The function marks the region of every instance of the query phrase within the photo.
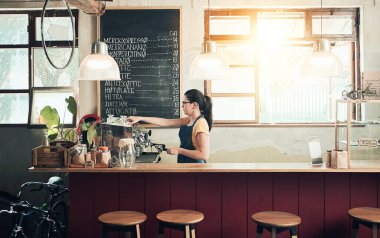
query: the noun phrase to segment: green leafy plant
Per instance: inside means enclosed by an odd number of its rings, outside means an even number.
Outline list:
[[[65,131],[64,130],[64,125],[65,124],[61,123],[59,115],[57,110],[54,108],[50,106],[45,106],[41,111],[40,113],[45,122],[47,129],[49,140],[51,141],[57,138],[63,139],[75,142],[77,141],[77,135],[74,129],[69,129]],[[75,116],[76,116],[77,112],[77,104],[75,100],[71,95],[69,98],[65,98],[65,102],[67,103],[67,107],[65,109],[63,117],[63,122],[66,113],[66,109]]]

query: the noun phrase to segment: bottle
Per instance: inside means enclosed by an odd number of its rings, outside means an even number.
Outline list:
[[[45,146],[49,146],[49,142],[48,133],[47,131],[44,131],[44,135],[42,145]]]

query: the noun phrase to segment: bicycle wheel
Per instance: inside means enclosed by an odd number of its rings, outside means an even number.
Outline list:
[[[68,209],[66,204],[64,201],[60,201],[56,203],[55,203],[52,208],[51,211],[53,214],[54,219],[55,223],[53,228],[54,228],[55,237],[62,238],[66,237],[67,228],[68,220]]]
[[[71,27],[67,32],[71,32],[71,36],[69,40],[64,36],[60,35],[65,31],[65,23],[59,21],[63,21],[56,17],[54,12],[49,15],[49,11],[47,9],[51,6],[48,6],[50,0],[45,0],[41,17],[41,40],[43,47],[44,52],[47,59],[50,64],[56,69],[65,69],[71,62],[74,56],[76,36],[74,18],[72,12],[68,3],[64,0],[61,0],[65,3],[66,9],[69,15],[70,23],[66,25]],[[57,57],[56,46],[58,41],[66,41],[70,46],[70,53],[68,57],[62,57],[64,58]],[[61,62],[56,63],[58,58]],[[48,33],[50,29],[50,34]]]
[[[51,222],[45,219],[42,219],[40,223],[38,225],[35,232],[33,237],[36,238],[45,238],[50,237],[49,234],[50,226],[51,228],[50,224]]]

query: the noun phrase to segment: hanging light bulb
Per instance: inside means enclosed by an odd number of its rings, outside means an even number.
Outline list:
[[[79,80],[89,80],[93,81],[100,80],[105,80],[109,81],[114,80],[121,80],[120,75],[120,71],[118,65],[114,59],[108,54],[108,48],[107,44],[98,40],[98,41],[92,44],[91,50],[91,54],[85,57],[82,61],[79,68]],[[104,1],[104,4],[98,4],[99,8],[97,13],[86,13],[92,15],[96,15],[99,22],[99,17],[105,13],[106,5],[106,1]]]
[[[91,54],[84,58],[80,65],[79,72],[79,80],[120,80],[120,73],[119,68],[116,62],[108,53],[108,47],[105,42],[98,41],[92,44]]]
[[[227,66],[221,58],[217,53],[217,46],[215,42],[210,40],[209,34],[207,39],[205,38],[202,44],[201,54],[196,57],[193,61],[190,67],[190,75],[189,80],[223,80],[227,79],[228,71]],[[208,10],[210,10],[210,1],[208,0]]]
[[[192,63],[190,69],[190,80],[222,80],[226,79],[227,72],[227,68],[225,64],[221,58],[217,55],[216,50],[216,43],[212,41],[205,40],[202,45],[202,49],[201,54],[196,57]]]
[[[343,67],[341,62],[337,56],[331,51],[331,45],[329,40],[323,38],[322,23],[323,25],[322,18],[322,0],[321,1],[321,38],[315,42],[314,41],[313,47],[313,51],[311,55],[306,58],[302,65],[302,76],[311,77],[317,77],[321,78],[342,76],[343,72]]]
[[[306,58],[302,65],[302,72],[303,76],[312,77],[334,77],[342,75],[343,71],[343,67],[341,62],[337,56],[331,51],[330,46],[331,48],[330,41],[326,39],[320,39],[314,42],[313,48],[313,52],[310,56]]]

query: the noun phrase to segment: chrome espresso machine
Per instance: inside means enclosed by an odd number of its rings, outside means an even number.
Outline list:
[[[127,122],[126,117],[121,117],[119,118],[111,117],[112,121],[108,118],[106,123],[101,124],[101,137],[102,139],[101,144],[108,147],[111,153],[111,164],[114,168],[118,166],[119,154],[120,149],[119,144],[120,140],[126,138],[133,138],[134,142],[134,147],[136,154],[136,163],[157,163],[161,161],[160,154],[167,149],[164,144],[155,143],[154,144],[150,138],[152,131],[145,128],[140,125],[136,125],[132,126]]]

